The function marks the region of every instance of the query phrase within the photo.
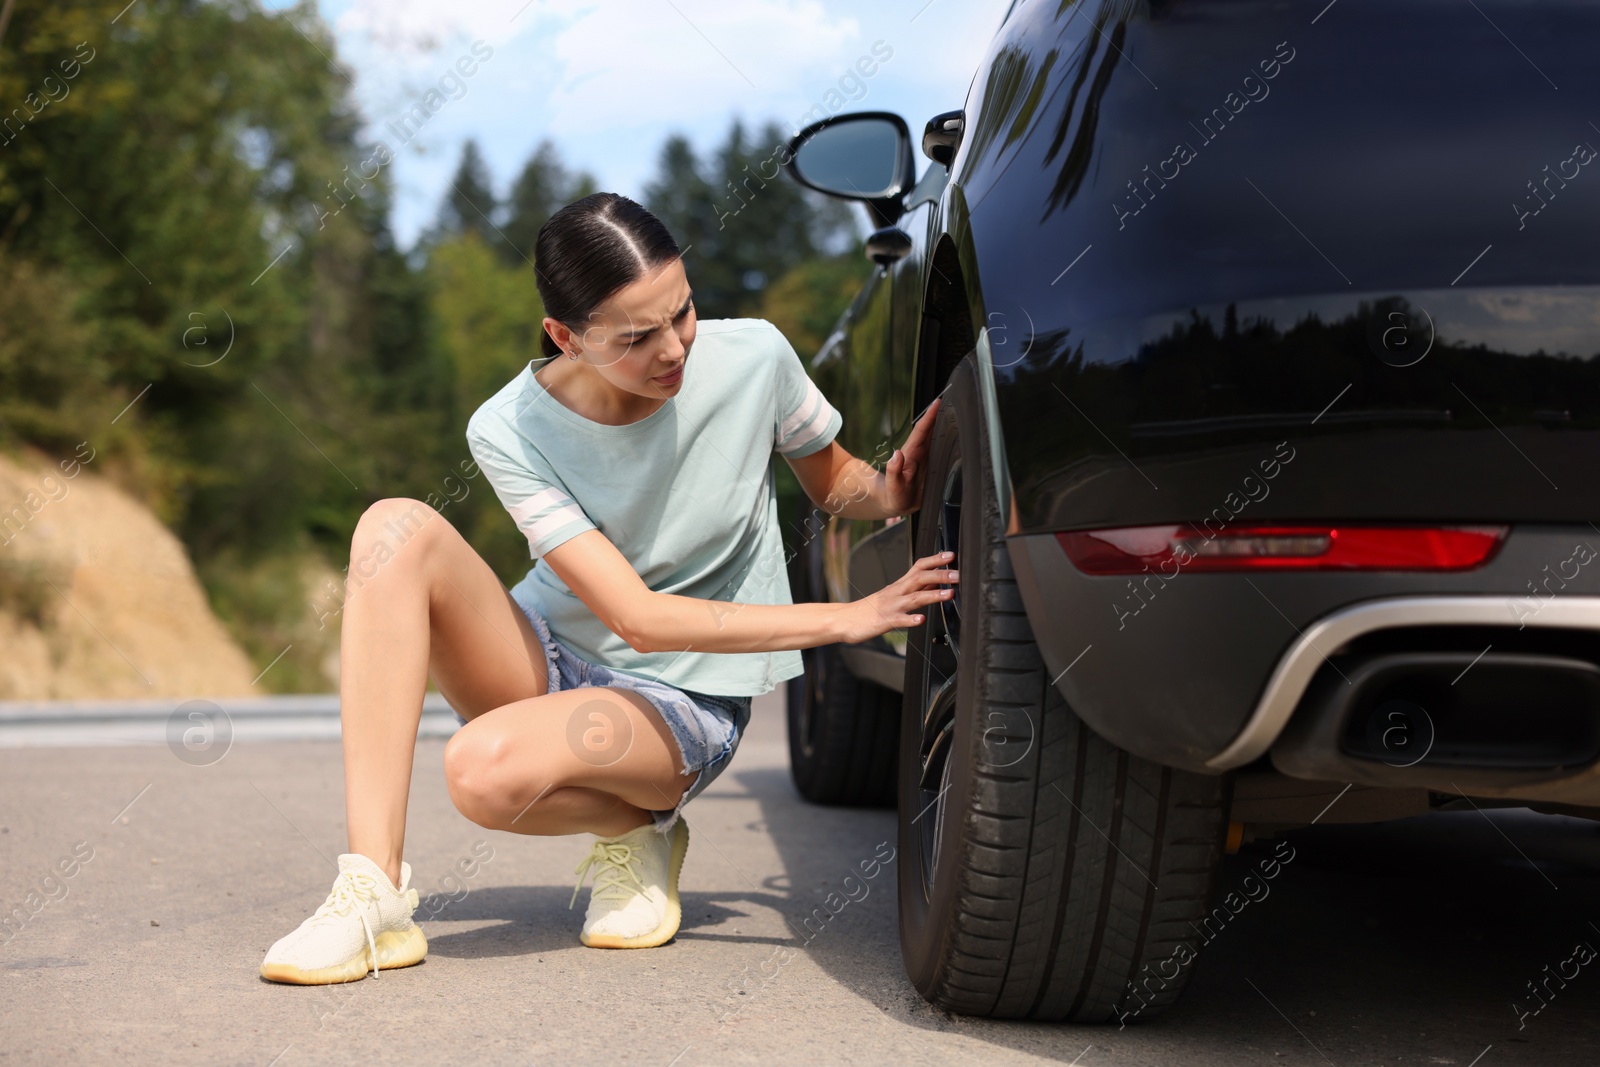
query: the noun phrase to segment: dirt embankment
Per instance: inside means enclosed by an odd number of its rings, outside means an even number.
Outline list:
[[[266,664],[254,665],[215,616],[182,544],[146,507],[94,471],[92,448],[85,445],[76,459],[54,460],[31,448],[19,456],[0,455],[0,699],[215,697],[266,694],[252,681]]]

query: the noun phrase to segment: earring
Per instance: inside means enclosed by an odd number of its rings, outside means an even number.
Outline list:
[[[574,360],[578,359],[577,353],[568,353],[569,359]]]

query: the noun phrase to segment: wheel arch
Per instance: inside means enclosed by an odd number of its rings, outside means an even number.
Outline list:
[[[976,368],[983,406],[988,455],[999,492],[1001,511],[1008,533],[1015,529],[1015,510],[996,383],[981,292],[973,281],[975,265],[970,258],[970,241],[966,246],[967,256],[947,233],[941,236],[929,258],[929,268],[918,344],[915,411],[920,412],[944,391],[958,363],[976,351]]]
[[[972,274],[949,234],[941,234],[930,254],[917,342],[914,411],[920,413],[945,387],[957,364],[975,347],[979,330],[984,320],[981,294],[969,280]]]

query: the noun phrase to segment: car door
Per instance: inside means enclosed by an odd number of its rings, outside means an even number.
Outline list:
[[[891,264],[879,264],[859,302],[861,316],[851,326],[851,344],[857,390],[850,396],[851,412],[844,415],[847,426],[855,416],[855,430],[844,446],[881,468],[909,434],[916,412],[911,411],[926,254],[934,206],[949,177],[945,166],[933,162],[906,198],[906,210],[893,226],[909,238],[910,251]],[[840,532],[834,537],[835,554],[844,560],[825,564],[830,576],[830,600],[854,599],[872,593],[902,575],[911,566],[909,526],[898,516],[877,520],[840,520]],[[883,645],[903,658],[906,642],[906,631],[894,630],[882,636]],[[842,589],[833,585],[834,576],[844,579]]]
[[[837,442],[852,454],[880,468],[892,453],[891,426],[886,426],[893,361],[891,317],[893,291],[891,271],[877,264],[849,311],[812,365],[819,386],[841,412],[842,424]],[[871,573],[852,573],[851,563],[856,547],[870,539],[883,525],[882,521],[832,517],[824,532],[823,570],[829,601],[846,602],[869,594],[884,584]]]
[[[875,268],[811,365],[814,379],[843,415],[838,444],[880,471],[910,432],[924,257],[932,213],[947,178],[942,164],[935,164],[917,181],[915,144],[902,117],[888,112],[861,112],[828,117],[803,129],[789,142],[786,169],[799,183],[826,194],[863,203],[874,230],[865,244]],[[873,520],[818,514],[817,548],[812,557],[821,599],[845,603],[869,595],[903,574],[909,565],[909,541],[902,515]],[[846,650],[847,663],[860,676],[899,689],[906,634],[893,632]],[[842,491],[859,500],[857,486]],[[858,662],[863,656],[876,657],[873,663]]]

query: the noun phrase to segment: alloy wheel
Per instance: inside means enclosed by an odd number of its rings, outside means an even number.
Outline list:
[[[930,629],[921,671],[922,712],[919,752],[919,810],[915,820],[922,855],[923,893],[930,897],[935,879],[946,809],[946,795],[950,787],[956,717],[961,629],[961,586],[958,582],[950,599],[927,606],[925,624]],[[962,467],[958,456],[948,470],[936,519],[933,552],[955,551],[954,562],[960,563],[959,539],[962,489]]]

